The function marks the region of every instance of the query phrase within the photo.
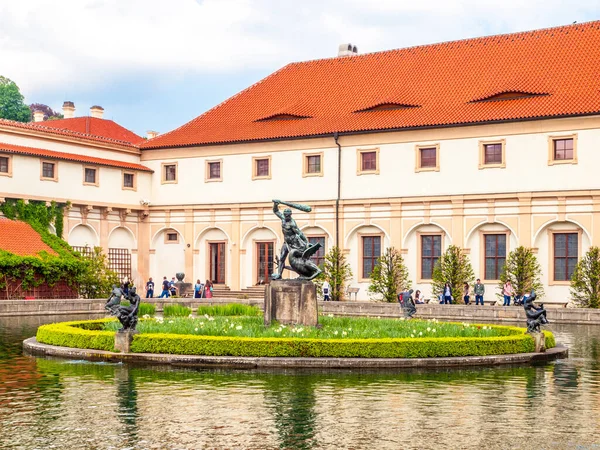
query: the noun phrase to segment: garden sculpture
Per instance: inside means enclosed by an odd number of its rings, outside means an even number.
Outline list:
[[[405,291],[401,292],[398,296],[398,300],[403,311],[405,318],[412,318],[416,312],[416,307],[412,295],[413,289],[408,290],[410,291]]]
[[[282,204],[306,212],[311,212],[311,207],[299,204],[284,202],[280,200],[273,200],[273,212],[282,221],[282,229],[284,240],[279,258],[277,260],[278,270],[271,275],[271,279],[278,280],[282,278],[283,269],[288,269],[300,275],[298,279],[311,280],[318,276],[321,272],[320,268],[309,258],[321,248],[321,243],[310,244],[292,217],[292,210],[288,208],[284,209],[283,214],[279,209],[279,205]],[[285,265],[286,261],[289,256],[289,266]]]
[[[536,307],[533,303],[536,298],[536,294],[534,290],[532,290],[529,296],[523,298],[523,305],[526,313],[527,321],[527,329],[528,333],[541,332],[541,325],[548,324],[549,322],[546,317],[546,311],[541,303],[540,307]]]
[[[129,290],[129,294],[124,298],[130,302],[130,306],[122,306],[120,305],[122,293],[119,288],[113,287],[113,290],[105,306],[121,323],[122,327],[118,332],[135,331],[138,320],[138,313],[141,300],[139,296],[136,292],[136,287],[132,286]]]

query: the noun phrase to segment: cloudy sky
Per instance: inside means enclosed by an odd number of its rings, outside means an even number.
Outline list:
[[[77,115],[87,115],[91,104],[104,106],[106,116],[142,135],[149,129],[165,132],[181,125],[289,62],[336,56],[338,44],[352,42],[363,53],[486,35],[506,33],[600,19],[600,0],[344,0],[43,0],[0,0],[0,73],[18,83],[28,103],[40,102],[59,110],[64,100],[74,101]]]

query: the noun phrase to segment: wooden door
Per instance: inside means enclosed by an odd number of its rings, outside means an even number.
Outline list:
[[[257,272],[256,283],[261,281],[266,284],[270,282],[270,276],[273,272],[274,266],[274,242],[256,242],[257,256],[256,260],[257,264]]]
[[[225,284],[225,242],[218,242],[216,243],[209,243],[209,279],[215,284]]]

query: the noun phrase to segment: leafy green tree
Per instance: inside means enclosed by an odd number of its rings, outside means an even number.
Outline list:
[[[15,82],[5,77],[0,76],[0,118],[8,119],[21,122],[27,122],[31,121],[31,112],[28,106],[23,102],[24,98]]]
[[[544,293],[541,278],[542,271],[539,263],[531,248],[520,246],[511,251],[507,258],[500,277],[499,287],[500,291],[497,295],[501,299],[503,286],[508,281],[510,281],[516,295],[521,296],[529,292],[534,289],[538,298],[543,297]]]
[[[571,287],[570,292],[573,299],[577,305],[581,307],[596,308],[600,308],[600,248],[593,245],[578,263],[571,279]]]
[[[108,297],[112,289],[112,285],[120,285],[118,275],[113,271],[109,269],[108,260],[107,256],[103,253],[101,247],[94,247],[92,252],[84,257],[86,265],[77,282],[79,286],[80,294],[85,298],[91,299]]]
[[[345,288],[348,281],[352,279],[352,270],[343,253],[337,246],[333,246],[325,256],[322,269],[324,271],[314,281],[317,286],[317,294],[322,297],[322,286],[324,281],[328,281],[330,285],[330,298],[334,301],[339,301],[343,299],[346,290]]]
[[[432,278],[432,286],[433,294],[436,296],[442,293],[446,283],[450,283],[454,299],[454,303],[458,302],[463,291],[463,287],[465,282],[472,286],[475,277],[468,255],[459,247],[452,245],[451,244],[443,255],[441,255],[434,267]]]
[[[398,293],[410,288],[411,284],[409,277],[409,273],[402,256],[396,248],[392,247],[388,247],[383,255],[378,258],[377,263],[371,274],[371,283],[368,288],[368,292],[378,297],[381,296],[381,300],[388,302],[396,302]]]

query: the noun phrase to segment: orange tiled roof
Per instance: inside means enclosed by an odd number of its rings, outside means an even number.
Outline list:
[[[42,241],[40,236],[28,223],[4,218],[0,218],[0,249],[16,255],[25,256],[37,256],[39,252],[44,251],[52,255],[58,255],[55,251]]]
[[[96,142],[119,145],[120,146],[137,148],[139,144],[143,139],[138,136],[139,140],[133,143],[128,141],[117,139],[118,133],[109,133],[105,136],[92,134],[65,128],[57,128],[47,125],[55,121],[34,122],[24,123],[0,118],[0,127],[7,126],[7,127],[35,131],[63,136],[78,140]],[[110,122],[124,130],[129,131],[122,127],[111,121],[106,122]],[[76,120],[80,118],[64,119],[62,120]],[[100,131],[97,128],[95,132]],[[87,119],[85,117],[81,119]]]
[[[140,164],[131,163],[127,162],[81,155],[36,148],[22,146],[4,143],[0,142],[0,153],[9,153],[43,157],[53,159],[84,163],[103,166],[116,167],[140,171],[153,172],[153,170]]]
[[[93,117],[77,117],[68,119],[49,120],[42,122],[37,122],[37,124],[56,129],[72,131],[83,134],[108,138],[113,140],[127,142],[133,144],[141,143],[145,139],[111,120],[102,119]]]
[[[600,21],[533,31],[463,40],[347,57],[341,57],[290,64],[177,129],[141,144],[141,149],[302,137],[383,130],[404,129],[596,114],[600,112]],[[398,104],[398,109],[376,109],[377,105]]]

